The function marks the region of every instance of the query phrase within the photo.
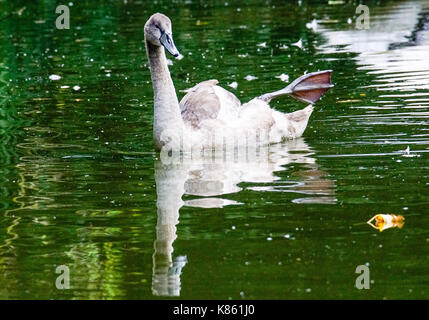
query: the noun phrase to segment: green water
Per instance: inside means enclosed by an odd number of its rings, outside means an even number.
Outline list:
[[[155,299],[169,297],[192,299],[400,299],[429,298],[428,250],[429,160],[429,1],[370,1],[370,30],[356,30],[356,1],[251,1],[244,4],[229,0],[207,3],[196,1],[72,1],[70,30],[55,29],[57,1],[0,1],[0,299]],[[307,72],[332,68],[335,86],[317,104],[303,138],[270,147],[268,157],[255,161],[186,163],[168,166],[160,162],[152,144],[153,96],[143,41],[143,26],[148,17],[159,10],[172,18],[175,44],[185,58],[173,61],[170,70],[179,96],[196,83],[214,78],[244,101],[285,86],[278,76],[286,73],[290,81]],[[365,223],[374,215],[390,213],[405,216],[405,225],[379,231]],[[369,265],[371,283],[369,290],[355,288],[357,265]],[[70,290],[56,289],[56,266],[65,265],[70,269]],[[287,97],[271,104],[280,111],[290,112],[306,106]],[[51,80],[50,75],[60,75],[60,80]],[[244,79],[250,75],[258,78],[252,81]],[[292,44],[302,40],[302,48]],[[237,89],[227,85],[237,81]]]

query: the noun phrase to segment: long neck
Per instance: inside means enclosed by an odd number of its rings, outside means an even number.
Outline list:
[[[173,82],[170,75],[165,54],[164,48],[160,46],[156,46],[145,40],[146,44],[146,49],[150,66],[151,76],[154,93],[154,125],[153,127],[155,143],[158,148],[162,148],[162,135],[166,133],[166,130],[179,131],[183,130],[183,122],[180,111],[179,104]]]

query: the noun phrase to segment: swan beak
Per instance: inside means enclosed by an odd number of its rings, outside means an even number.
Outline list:
[[[159,40],[163,46],[167,49],[169,53],[175,57],[178,57],[180,54],[175,46],[175,45],[172,38],[168,33],[164,32],[161,36]]]

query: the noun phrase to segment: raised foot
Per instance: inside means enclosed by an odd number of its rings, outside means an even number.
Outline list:
[[[291,83],[285,88],[275,92],[264,94],[258,98],[267,102],[269,102],[274,98],[284,95],[289,95],[300,101],[311,104],[313,104],[330,88],[334,86],[331,82],[331,76],[332,70],[324,70],[303,75],[295,80]]]

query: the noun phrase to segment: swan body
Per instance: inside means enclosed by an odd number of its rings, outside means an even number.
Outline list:
[[[262,145],[279,142],[285,139],[291,139],[299,137],[303,134],[313,109],[313,103],[318,100],[325,91],[332,86],[330,82],[330,70],[312,73],[299,78],[284,89],[257,97],[246,103],[242,104],[236,96],[218,85],[218,81],[213,79],[201,82],[188,90],[186,94],[179,103],[169,71],[165,54],[165,48],[174,56],[179,55],[172,38],[171,20],[163,14],[157,13],[149,18],[145,25],[145,42],[150,68],[154,94],[154,143],[159,150],[168,145],[168,149],[181,150],[188,150],[204,148],[214,148],[245,145]],[[307,107],[292,113],[283,113],[273,109],[269,105],[271,99],[287,94],[291,95],[299,100],[309,103]]]

